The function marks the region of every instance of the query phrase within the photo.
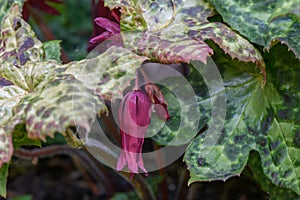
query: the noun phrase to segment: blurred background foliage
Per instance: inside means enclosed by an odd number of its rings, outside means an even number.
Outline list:
[[[87,54],[86,48],[90,37],[92,33],[92,18],[91,14],[92,10],[92,0],[63,0],[62,4],[48,2],[47,4],[56,9],[60,14],[59,16],[51,15],[35,10],[35,13],[39,16],[38,23],[34,16],[30,16],[29,21],[30,24],[40,40],[45,41],[49,40],[49,37],[53,37],[58,40],[61,40],[61,48],[65,51],[67,56],[69,60],[79,60],[85,58]],[[45,30],[43,33],[41,26],[39,26],[39,22],[44,24],[47,30],[45,35]]]

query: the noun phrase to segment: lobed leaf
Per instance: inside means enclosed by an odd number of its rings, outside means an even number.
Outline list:
[[[263,46],[268,50],[277,41],[286,44],[294,53],[299,60],[300,58],[300,45],[299,47],[300,40],[299,33],[300,29],[299,6],[299,0],[291,0],[293,1],[285,0],[275,1],[271,0],[263,1],[246,1],[228,0],[224,1],[216,0],[209,0],[210,3],[214,5],[217,10],[222,16],[225,22],[226,22],[234,29],[238,31],[252,42],[256,43]]]
[[[81,81],[98,96],[106,100],[113,100],[123,97],[123,91],[129,86],[131,81],[135,78],[135,72],[142,64],[142,63],[149,58],[143,56],[139,56],[128,50],[121,47],[112,46],[103,53],[98,56],[94,58],[71,63],[66,65],[67,69],[64,73],[74,75],[77,79]]]
[[[144,61],[146,57],[138,56],[128,50],[118,47],[113,47],[107,50],[105,53],[94,58],[78,61],[63,65],[53,59],[47,60],[44,59],[52,57],[57,59],[58,52],[53,52],[53,46],[57,46],[58,42],[51,42],[42,47],[42,43],[36,38],[28,24],[21,19],[19,6],[15,4],[2,23],[0,49],[0,78],[1,76],[0,99],[1,106],[0,115],[2,118],[0,125],[1,130],[5,131],[5,141],[0,142],[6,148],[0,161],[0,167],[3,162],[8,162],[12,151],[11,139],[11,135],[20,136],[18,129],[19,126],[25,125],[29,138],[45,140],[47,136],[52,136],[57,132],[64,134],[74,145],[78,144],[77,137],[69,130],[73,127],[77,130],[76,134],[83,134],[89,131],[90,125],[96,118],[97,114],[101,114],[107,110],[101,98],[119,97],[122,91],[135,76],[135,71]],[[15,138],[20,141],[15,141],[16,148],[25,141],[30,143],[33,141]],[[11,144],[11,148],[7,148],[7,143]],[[25,41],[32,41],[28,46]],[[44,57],[44,47],[46,51],[46,57]],[[15,63],[10,61],[15,59]],[[119,90],[114,89],[118,86]]]
[[[141,5],[137,2],[140,0],[118,0],[116,1],[105,1],[105,6],[106,6],[112,9],[115,8],[120,7],[121,9],[121,19],[122,21],[121,26],[121,30],[123,31],[138,30],[142,31],[146,29],[147,28],[147,24],[143,16],[143,11]]]
[[[25,96],[16,108],[16,114],[23,118],[26,125],[26,129],[30,138],[34,139],[37,138],[45,140],[47,135],[53,137],[56,132],[62,133],[66,133],[66,129],[71,126],[83,128],[85,132],[88,132],[90,123],[94,121],[98,112],[106,106],[99,101],[97,101],[92,91],[86,88],[81,82],[77,80],[71,75],[59,75],[51,79],[43,81],[35,90],[36,91]]]
[[[5,131],[1,126],[0,129],[0,170],[4,163],[8,163],[10,160],[13,153],[13,148],[11,135]]]
[[[296,109],[296,102],[300,103],[300,96],[291,92],[298,90],[299,86],[298,76],[299,62],[285,49],[282,53],[281,62],[275,61],[266,63],[269,68],[268,75],[271,77],[281,76],[279,79],[271,78],[264,88],[261,87],[259,77],[254,74],[246,73],[242,67],[234,62],[217,59],[217,61],[222,67],[223,75],[226,87],[227,105],[227,114],[225,124],[221,134],[216,132],[208,133],[206,132],[195,138],[188,148],[184,158],[191,172],[191,176],[190,183],[194,181],[221,180],[225,180],[229,177],[239,175],[247,163],[250,150],[255,150],[260,154],[263,170],[265,174],[271,181],[275,185],[293,190],[299,195],[300,193],[300,168],[299,155],[300,151],[299,140],[298,109]],[[215,145],[207,142],[209,138],[218,138]],[[273,49],[268,57],[272,55],[278,55],[278,47]],[[286,105],[290,106],[286,112]],[[284,89],[288,86],[290,91]],[[292,62],[284,62],[286,59]],[[286,92],[287,97],[282,94]]]
[[[204,41],[210,39],[217,43],[221,48],[233,58],[236,58],[244,62],[255,62],[260,68],[264,76],[265,74],[264,63],[261,55],[249,42],[230,29],[225,24],[219,23],[209,23],[207,18],[214,15],[214,10],[210,4],[204,1],[187,0],[183,1],[178,0],[172,1],[168,0],[157,2],[138,0],[140,1],[126,1],[126,4],[122,1],[117,5],[122,7],[135,6],[139,5],[139,7],[144,8],[140,14],[132,13],[129,15],[134,16],[138,15],[145,20],[147,27],[142,29],[138,21],[132,18],[126,20],[122,18],[121,22],[121,26],[131,23],[133,24],[130,29],[122,29],[122,37],[125,47],[131,49],[138,54],[147,56],[156,61],[163,63],[177,63],[184,62],[188,63],[192,60],[197,60],[206,63],[207,57],[212,55],[213,51]],[[106,4],[112,6],[110,1]]]
[[[187,37],[178,38],[175,42],[156,35],[149,32],[143,33],[138,33],[126,32],[123,36],[123,41],[127,47],[140,54],[151,58],[156,61],[166,64],[179,63],[183,62],[184,63],[189,63],[193,60],[198,60],[205,63],[208,56],[210,56],[213,52],[211,48],[207,44],[202,41],[197,41]]]
[[[291,199],[296,199],[299,197],[296,193],[291,190],[283,188],[281,188],[273,184],[266,176],[262,168],[260,159],[258,154],[256,153],[251,155],[248,161],[248,165],[252,172],[254,177],[260,185],[263,190],[269,194],[269,199],[272,200]]]
[[[25,22],[20,16],[20,7],[18,4],[14,4],[4,19],[1,25],[0,50],[0,59],[6,60],[7,62],[11,63],[16,67],[20,68],[23,65],[29,60],[34,61],[40,61],[43,57],[43,53],[42,44],[35,36],[34,32],[31,30],[30,25]]]
[[[222,48],[225,53],[231,56],[231,58],[236,58],[241,61],[246,62],[251,62],[256,63],[256,65],[260,67],[261,71],[265,77],[266,76],[265,71],[265,65],[262,57],[259,51],[253,47],[250,43],[239,35],[234,32],[228,27],[221,23],[216,22],[214,23],[205,23],[200,25],[196,30],[192,30],[189,32],[191,37],[195,38],[198,40],[203,40],[210,39],[212,40]]]

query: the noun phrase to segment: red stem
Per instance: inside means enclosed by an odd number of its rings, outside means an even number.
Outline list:
[[[32,8],[29,6],[28,5],[30,13],[36,23],[43,34],[45,36],[46,40],[55,40],[55,37],[52,31],[51,30],[44,21],[34,8]],[[66,63],[70,62],[69,58],[68,58],[67,54],[64,49],[61,49],[61,59],[63,63]]]

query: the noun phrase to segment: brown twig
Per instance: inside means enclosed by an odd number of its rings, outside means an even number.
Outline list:
[[[51,157],[55,155],[66,155],[78,157],[82,162],[88,165],[93,172],[91,173],[98,176],[103,184],[103,185],[107,186],[107,178],[99,171],[100,167],[97,167],[97,163],[85,152],[81,150],[71,148],[67,145],[50,145],[52,146],[47,146],[40,149],[26,150],[28,149],[19,149],[14,152],[14,156],[25,159],[29,159],[42,158]],[[143,178],[139,175],[134,176],[134,178],[130,181],[129,174],[124,172],[118,173],[127,181],[132,185],[141,199],[150,200],[156,199],[151,190]],[[103,155],[103,159],[109,163],[113,160],[117,160],[117,155],[107,151],[105,146],[99,146],[99,148],[102,148]],[[106,187],[106,191],[110,191],[110,187]]]
[[[188,185],[187,184],[189,177],[189,175],[187,169],[182,169],[181,172],[179,180],[177,186],[178,190],[177,188],[176,194],[174,199],[176,200],[185,199],[187,194]]]
[[[143,77],[146,84],[149,84],[150,82],[149,78],[148,77],[148,76],[143,68],[139,68],[139,71]]]
[[[70,147],[67,145],[50,145],[52,146],[47,146],[40,149],[36,149],[30,150],[20,148],[20,149],[14,151],[14,156],[25,159],[31,159],[42,158],[51,157],[57,155],[67,155],[71,157],[80,159],[82,163],[84,163],[88,166],[91,171],[92,174],[94,174],[98,181],[102,183],[102,185],[107,186],[106,181],[107,177],[103,175],[97,167],[94,162],[87,153],[79,149],[74,149]],[[106,187],[106,191],[110,191],[110,187]],[[95,189],[91,188],[92,192],[93,190]]]
[[[169,199],[168,194],[168,186],[167,181],[165,175],[166,175],[166,171],[164,167],[163,166],[163,158],[160,151],[159,150],[158,152],[159,148],[156,144],[154,140],[153,143],[153,145],[155,150],[158,154],[158,158],[157,165],[158,163],[159,172],[160,176],[163,176],[164,177],[160,185],[161,185],[162,189],[161,188],[162,194],[162,198],[163,200],[167,200]]]
[[[78,157],[72,156],[72,158],[73,162],[82,175],[86,182],[89,187],[94,195],[95,196],[99,196],[100,194],[100,192],[96,184],[95,183],[86,171],[82,165],[80,159],[76,158]]]
[[[146,182],[142,176],[143,175],[136,174],[138,175],[134,175],[134,176],[131,180],[130,178],[130,174],[128,173],[123,172],[119,172],[120,175],[131,184],[136,191],[141,200],[155,200],[156,198],[151,189]]]

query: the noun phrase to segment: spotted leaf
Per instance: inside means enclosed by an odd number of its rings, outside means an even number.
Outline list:
[[[185,0],[186,1],[178,0],[173,1],[163,0],[158,2],[137,0],[135,1],[120,1],[117,3],[112,3],[109,0],[106,4],[112,7],[118,6],[127,8],[129,6],[139,6],[143,10],[137,15],[145,20],[147,27],[142,29],[138,22],[133,18],[121,19],[121,26],[131,23],[135,24],[135,28],[125,29],[121,31],[123,42],[126,47],[141,55],[147,56],[156,61],[163,63],[178,63],[183,62],[188,63],[192,60],[197,60],[206,63],[207,57],[213,54],[212,49],[206,44],[205,40],[211,39],[215,42],[228,54],[233,58],[246,62],[255,62],[260,68],[265,77],[265,65],[261,56],[254,46],[224,24],[220,23],[210,23],[207,18],[215,14],[213,7],[205,1]],[[130,16],[136,16],[136,13],[131,13]]]
[[[135,78],[135,72],[142,64],[142,63],[149,58],[143,56],[139,56],[135,54],[129,50],[121,47],[115,47],[113,46],[108,49],[102,54],[94,58],[77,62],[73,62],[66,65],[67,69],[64,73],[67,74],[73,74],[77,79],[81,81],[98,96],[103,99],[109,100],[113,100],[118,98],[122,98],[124,90],[129,86],[131,81]]]
[[[245,73],[248,66],[222,58],[220,54],[216,55],[216,60],[220,67],[223,74],[226,91],[227,103],[226,107],[227,113],[224,126],[222,132],[205,132],[195,138],[186,151],[184,159],[188,166],[191,172],[191,176],[190,183],[196,181],[225,180],[233,176],[239,175],[246,166],[250,151],[256,150],[260,155],[263,171],[266,176],[275,185],[292,190],[299,195],[300,193],[299,155],[300,151],[299,140],[299,115],[298,108],[300,100],[299,92],[293,93],[299,90],[299,61],[281,45],[276,45],[266,56],[268,82],[262,89],[259,78],[254,72]],[[214,144],[207,142],[213,137]],[[209,124],[209,126],[214,126],[214,124]],[[278,55],[283,55],[279,58],[278,59]]]
[[[224,20],[234,29],[238,31],[252,42],[256,43],[263,46],[268,49],[274,44],[279,41],[287,45],[294,53],[299,60],[300,58],[300,45],[299,47],[300,39],[299,35],[300,29],[300,19],[299,15],[300,11],[300,4],[299,0],[285,0],[275,1],[271,0],[263,1],[251,1],[225,0],[227,1],[219,0],[209,0],[209,2],[213,4],[217,10],[222,16]]]
[[[3,20],[1,26],[0,49],[0,58],[5,60],[11,63],[15,66],[20,68],[23,65],[29,60],[34,61],[39,61],[43,58],[43,54],[42,43],[36,38],[34,33],[30,27],[30,25],[23,20],[20,16],[20,7],[18,4],[14,4],[8,13]]]

